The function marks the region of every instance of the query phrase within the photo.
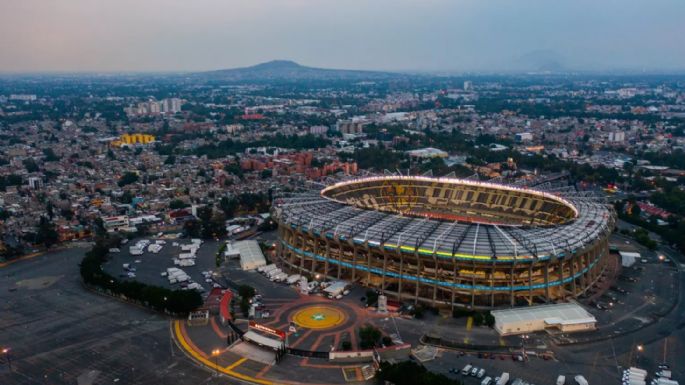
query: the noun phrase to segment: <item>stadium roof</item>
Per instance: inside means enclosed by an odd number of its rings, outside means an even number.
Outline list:
[[[610,230],[611,209],[593,193],[576,191],[572,186],[543,182],[536,185],[535,190],[572,204],[579,213],[576,218],[566,223],[554,226],[537,227],[533,226],[506,226],[458,221],[448,221],[422,217],[410,217],[399,214],[359,208],[322,197],[318,190],[278,200],[275,205],[276,213],[282,222],[300,230],[329,238],[393,250],[399,248],[404,252],[431,255],[441,258],[451,258],[500,262],[530,261],[564,257],[584,248],[587,244]],[[513,189],[524,186],[500,185],[504,189]]]

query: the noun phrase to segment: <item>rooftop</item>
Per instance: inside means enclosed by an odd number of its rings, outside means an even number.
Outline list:
[[[560,324],[565,325],[596,322],[596,318],[577,303],[560,303],[554,304],[516,308],[501,310],[496,310],[491,312],[498,324],[517,323],[544,320],[546,324]]]

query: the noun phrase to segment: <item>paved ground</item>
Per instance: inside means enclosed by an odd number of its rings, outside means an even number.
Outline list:
[[[239,383],[234,380],[213,378],[211,372],[198,367],[183,354],[171,340],[169,319],[143,309],[86,291],[79,282],[78,265],[86,249],[71,249],[48,254],[8,266],[0,270],[0,346],[10,346],[13,372],[0,371],[0,385],[27,384],[162,384],[216,384]]]

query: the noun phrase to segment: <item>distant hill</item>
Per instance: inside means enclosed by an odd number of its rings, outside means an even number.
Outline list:
[[[238,82],[243,81],[289,81],[312,80],[348,80],[357,81],[368,80],[381,80],[407,76],[402,74],[376,71],[349,70],[333,69],[327,69],[304,66],[292,61],[284,60],[275,60],[248,67],[218,70],[198,73],[192,75],[208,80],[217,80]]]
[[[512,60],[510,70],[528,72],[549,72],[558,73],[566,70],[565,61],[564,57],[554,50],[534,50],[526,53]]]

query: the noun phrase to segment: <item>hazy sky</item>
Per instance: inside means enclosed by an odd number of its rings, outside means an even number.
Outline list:
[[[553,60],[570,69],[616,69],[685,70],[685,0],[0,0],[0,71],[161,71],[218,69],[250,65],[274,59],[290,59],[306,65],[335,68],[447,71],[484,71],[513,69],[533,63]]]

